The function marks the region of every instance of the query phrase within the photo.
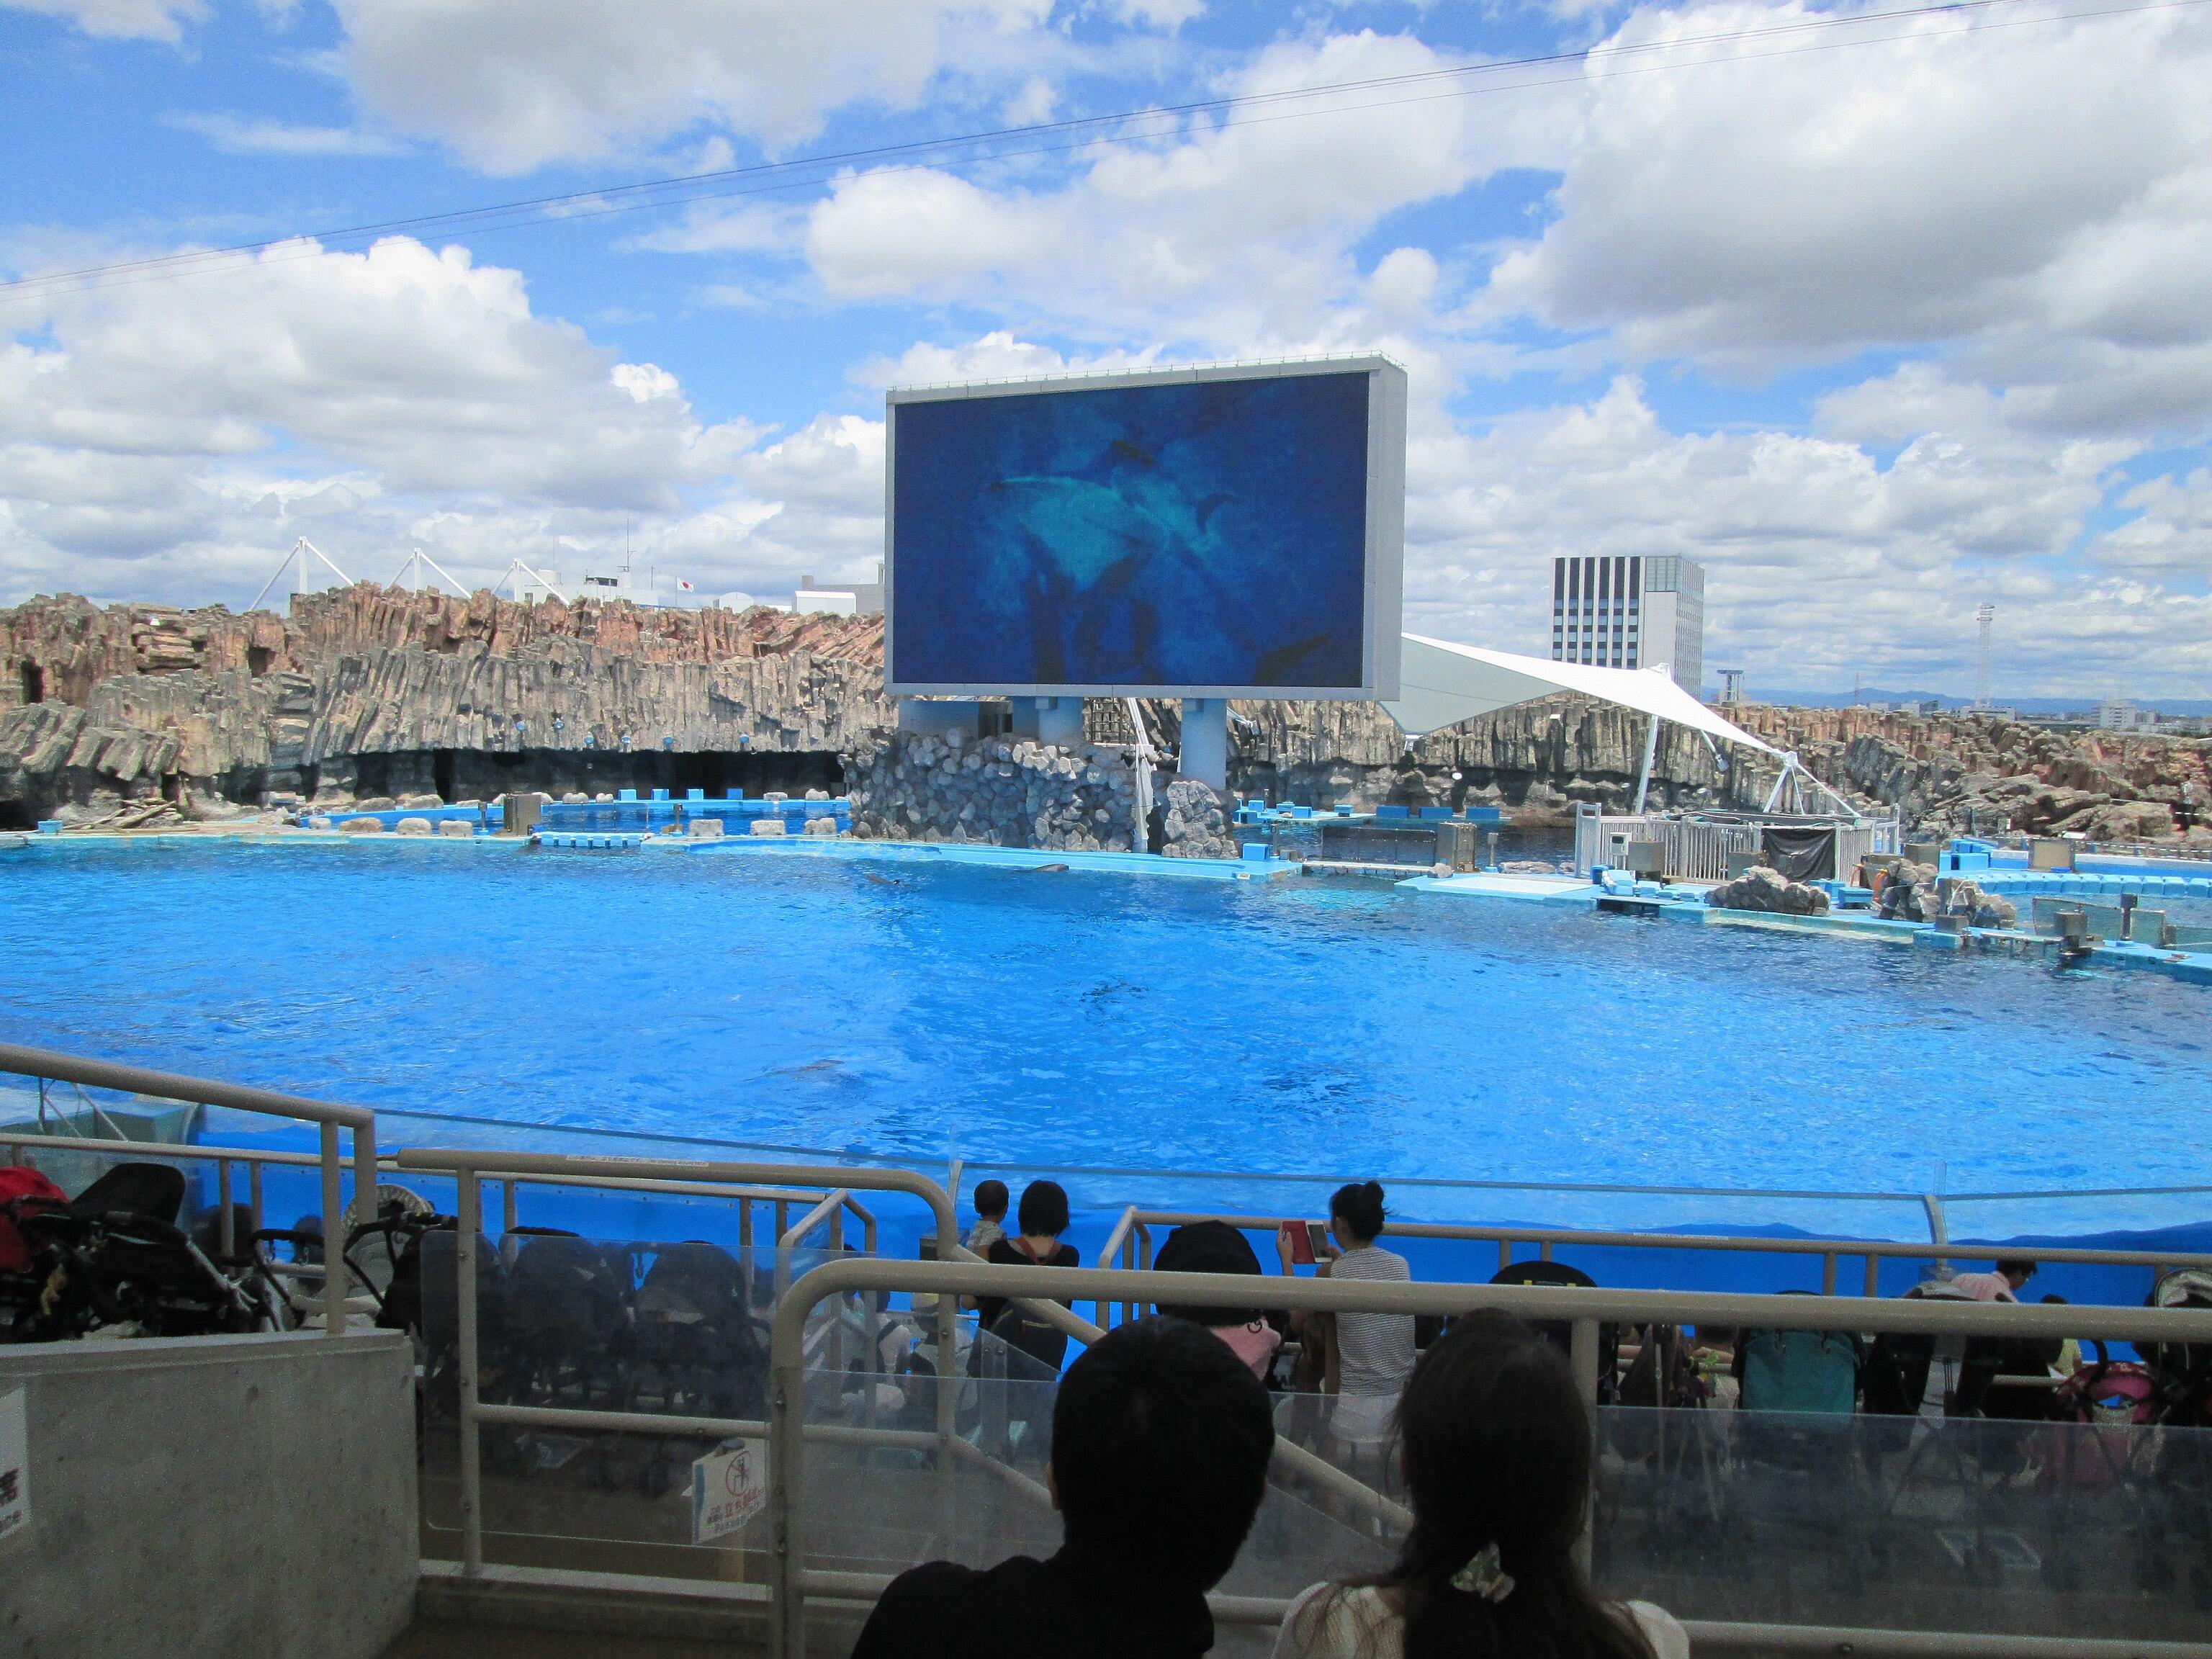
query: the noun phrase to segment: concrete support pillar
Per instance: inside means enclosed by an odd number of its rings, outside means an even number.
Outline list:
[[[1084,701],[1079,696],[1036,698],[1036,738],[1043,744],[1065,748],[1079,747],[1084,739]]]
[[[1184,698],[1182,702],[1182,741],[1179,769],[1181,776],[1204,781],[1218,789],[1225,789],[1228,755],[1227,702],[1224,698]]]

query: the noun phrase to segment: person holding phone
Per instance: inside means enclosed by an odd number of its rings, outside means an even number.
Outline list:
[[[1328,1418],[1330,1436],[1347,1455],[1379,1454],[1389,1438],[1390,1417],[1416,1359],[1415,1322],[1412,1316],[1346,1312],[1304,1316],[1304,1340],[1325,1341],[1328,1349],[1322,1389],[1335,1396]],[[1348,1183],[1332,1194],[1328,1232],[1335,1246],[1311,1237],[1309,1224],[1287,1226],[1279,1235],[1286,1271],[1302,1259],[1316,1261],[1320,1275],[1370,1282],[1410,1282],[1410,1267],[1404,1257],[1376,1245],[1386,1220],[1382,1184],[1371,1182]]]

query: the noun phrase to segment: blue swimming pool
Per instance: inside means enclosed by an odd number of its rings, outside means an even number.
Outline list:
[[[775,1142],[915,1158],[1511,1180],[1914,1192],[2181,1185],[2206,1180],[2203,1130],[2212,1086],[2205,993],[2185,984],[1846,940],[1668,924],[1296,879],[1239,884],[979,867],[948,860],[722,852],[652,856],[526,852],[507,845],[165,843],[40,848],[0,866],[0,921],[11,941],[0,1019],[8,1038],[373,1104],[514,1121]],[[2087,1232],[2200,1221],[2212,1202],[2177,1195],[1976,1213],[1976,1231]],[[1417,1215],[1592,1222],[1621,1218],[1619,1204],[1490,1198],[1409,1187],[1399,1207]],[[1638,1220],[1773,1222],[1914,1234],[1917,1217],[1821,1205],[1719,1214],[1703,1200],[1638,1210]]]

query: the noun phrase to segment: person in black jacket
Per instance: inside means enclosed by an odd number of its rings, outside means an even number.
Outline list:
[[[1204,1595],[1231,1567],[1263,1498],[1274,1436],[1267,1393],[1250,1370],[1206,1329],[1182,1320],[1158,1316],[1115,1328],[1069,1367],[1057,1390],[1048,1483],[1064,1523],[1063,1547],[1045,1561],[1018,1556],[980,1571],[943,1560],[916,1566],[892,1580],[860,1634],[853,1659],[974,1659],[980,1632],[1018,1632],[1024,1659],[1192,1659],[1211,1649],[1214,1631]]]

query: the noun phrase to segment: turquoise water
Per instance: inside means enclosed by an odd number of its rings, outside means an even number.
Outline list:
[[[0,866],[0,916],[11,945],[0,1012],[7,1038],[331,1097],[501,1120],[790,1143],[915,1158],[1464,1178],[1922,1192],[1940,1177],[1950,1190],[2162,1185],[2205,1181],[2203,1129],[2212,1087],[2205,993],[2184,985],[1832,939],[1674,925],[1298,880],[1240,884],[979,868],[945,860],[747,854],[589,855],[477,847],[148,845],[12,854]],[[2102,1226],[2197,1221],[2210,1206],[2197,1198],[2106,1204],[2080,1219]],[[1413,1213],[1464,1213],[1461,1195],[1437,1193],[1401,1204]],[[1772,1206],[1737,1220],[1811,1219]]]

